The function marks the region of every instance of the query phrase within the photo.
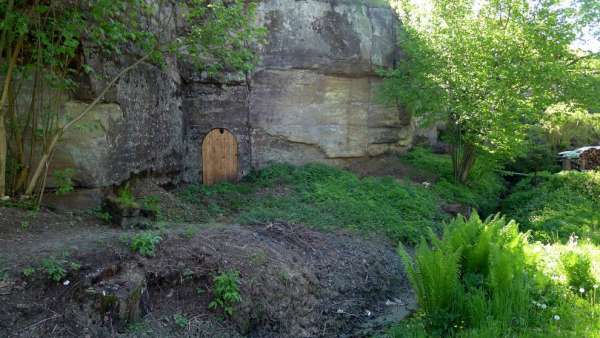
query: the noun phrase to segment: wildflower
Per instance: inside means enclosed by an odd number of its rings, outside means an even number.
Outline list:
[[[579,292],[583,294],[585,291],[585,289],[583,288],[579,288]]]
[[[598,289],[599,285],[598,287],[598,284],[594,284],[593,287],[594,289]]]
[[[560,320],[560,316],[559,315],[555,315],[554,314],[553,319],[556,321]]]
[[[367,310],[366,311],[366,314],[369,318],[372,314],[371,311]]]
[[[544,311],[547,307],[547,305],[546,304],[541,304],[540,308],[541,307]]]
[[[69,280],[65,280],[63,283],[64,286],[68,286],[70,283],[70,281]]]

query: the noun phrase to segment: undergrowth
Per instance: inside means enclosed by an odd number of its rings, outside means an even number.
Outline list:
[[[523,180],[516,185],[512,192],[503,203],[503,211],[516,219],[525,230],[531,230],[535,239],[541,240],[547,243],[559,240],[563,242],[567,241],[571,235],[575,235],[582,239],[586,238],[597,244],[600,244],[600,186],[600,171],[578,172],[570,171],[555,174],[541,173]]]
[[[579,255],[570,256],[560,272],[556,260],[551,261],[539,259],[542,253],[539,244],[529,244],[526,234],[519,233],[517,223],[495,216],[482,222],[476,214],[467,220],[459,217],[449,224],[441,238],[432,235],[429,242],[422,242],[417,248],[413,259],[401,246],[399,250],[403,260],[411,283],[416,292],[421,307],[418,313],[410,319],[390,329],[387,336],[402,337],[600,337],[600,306],[597,302],[598,292],[597,278],[593,276],[591,262]],[[553,247],[546,250],[559,252],[565,248]],[[571,285],[575,279],[575,285],[587,285],[588,289]],[[553,257],[567,257],[556,252]],[[567,252],[574,251],[571,246]]]
[[[350,172],[319,164],[311,164],[299,167],[283,164],[276,164],[251,174],[238,184],[224,183],[213,186],[190,186],[181,192],[181,197],[189,202],[202,205],[213,215],[234,215],[235,221],[247,224],[273,222],[280,221],[307,225],[322,229],[343,228],[362,232],[383,234],[395,241],[413,242],[425,234],[428,228],[439,229],[447,217],[439,208],[440,200],[434,192],[421,185],[388,177],[378,178],[374,177],[360,178]]]
[[[435,178],[432,188],[441,198],[448,202],[456,202],[471,206],[475,208],[483,215],[488,215],[494,213],[500,203],[502,194],[506,189],[506,181],[495,171],[496,167],[495,162],[484,158],[479,158],[471,172],[467,183],[463,184],[456,182],[453,175],[451,159],[449,155],[436,154],[427,149],[417,147],[401,158],[401,160],[423,173]]]

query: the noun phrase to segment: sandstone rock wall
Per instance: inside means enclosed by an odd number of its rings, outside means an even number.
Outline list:
[[[262,60],[255,72],[246,76],[234,76],[222,81],[209,81],[182,60],[170,59],[163,70],[151,65],[144,65],[126,76],[107,97],[106,105],[98,109],[113,117],[103,130],[89,139],[74,136],[61,147],[62,167],[74,166],[78,171],[78,183],[83,186],[103,186],[120,183],[139,172],[175,181],[198,182],[201,177],[201,144],[205,135],[213,128],[227,128],[238,138],[241,176],[254,167],[260,167],[272,162],[289,162],[297,164],[320,161],[336,164],[346,159],[407,150],[413,140],[414,129],[412,121],[397,107],[385,107],[378,103],[376,92],[380,80],[376,75],[376,68],[393,66],[399,54],[396,44],[397,22],[391,9],[371,4],[372,0],[265,0],[259,4],[257,21],[268,28],[268,44],[256,48]],[[117,61],[106,60],[88,52],[88,58],[99,72],[109,77],[123,66]],[[88,84],[90,93],[98,93],[103,83],[91,79]],[[173,34],[179,27],[175,24],[169,31]],[[95,117],[104,122],[105,117]]]

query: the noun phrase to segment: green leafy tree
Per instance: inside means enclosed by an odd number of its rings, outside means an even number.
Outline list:
[[[150,63],[162,67],[166,58],[176,56],[188,59],[211,76],[221,71],[246,72],[251,70],[256,61],[251,45],[262,40],[265,30],[253,24],[256,5],[253,1],[193,0],[183,2],[130,0],[28,1],[21,0],[0,0],[0,78],[3,82],[0,100],[0,197],[7,193],[7,182],[11,183],[11,194],[21,193],[30,196],[37,191],[43,191],[48,167],[55,149],[65,132],[80,122],[122,77],[143,63]],[[82,49],[93,49],[108,58],[117,57],[125,64],[119,72],[106,81],[106,85],[83,111],[71,117],[60,114],[62,102],[78,87],[77,79],[83,73],[95,77],[94,70],[82,56]],[[17,102],[29,101],[31,108],[24,112],[18,109]],[[34,88],[29,92],[19,90],[23,83],[32,83]],[[14,162],[9,169],[6,164],[9,158]],[[30,162],[35,158],[40,158],[35,164]],[[36,149],[40,154],[33,154]],[[176,26],[178,30],[169,29]],[[45,92],[50,87],[50,93]]]
[[[387,78],[382,95],[390,102],[400,104],[409,112],[421,117],[424,122],[445,121],[448,127],[455,179],[465,182],[478,157],[484,155],[493,159],[504,159],[513,157],[523,151],[528,128],[538,120],[545,109],[555,103],[570,100],[586,103],[593,101],[594,90],[598,84],[598,69],[588,60],[596,58],[596,54],[581,54],[570,48],[573,42],[592,18],[582,19],[591,12],[582,5],[578,7],[560,6],[558,0],[542,0],[536,1],[514,0],[473,1],[465,0],[432,0],[418,6],[411,0],[396,0],[394,4],[404,27],[399,40],[404,56],[394,70],[384,73]]]

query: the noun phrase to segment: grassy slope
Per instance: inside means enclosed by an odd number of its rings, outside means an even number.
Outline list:
[[[533,237],[548,243],[559,241],[566,241],[572,233],[583,239],[589,239],[596,244],[600,244],[600,172],[563,172],[556,174],[549,174],[543,173],[538,176],[529,178],[522,181],[514,188],[512,193],[503,203],[503,211],[518,221],[524,230],[532,230]]]
[[[395,241],[413,242],[426,233],[428,228],[439,229],[447,217],[439,208],[440,201],[438,196],[426,187],[406,181],[402,182],[388,177],[380,178],[370,177],[362,179],[349,172],[318,164],[312,164],[300,167],[278,164],[269,167],[248,176],[239,184],[224,183],[210,187],[192,186],[182,192],[182,196],[188,201],[203,201],[213,215],[230,214],[240,223],[257,223],[281,221],[308,225],[323,229],[342,228],[368,233],[376,233],[385,235]]]

